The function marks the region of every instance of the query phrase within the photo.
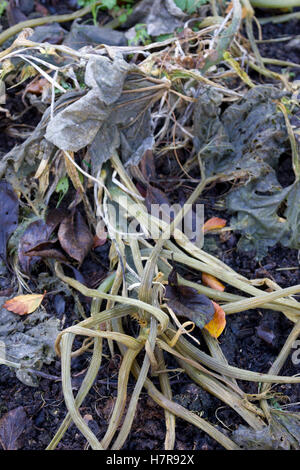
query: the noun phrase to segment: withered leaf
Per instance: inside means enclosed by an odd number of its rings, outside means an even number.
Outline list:
[[[79,211],[76,212],[65,218],[60,225],[58,232],[58,238],[61,245],[68,255],[74,259],[81,263],[91,249],[93,245],[93,237],[83,217]]]
[[[28,420],[24,408],[21,406],[4,414],[0,421],[0,442],[4,450],[18,450],[19,446],[18,440],[24,430]]]
[[[58,245],[58,239],[48,241],[42,242],[36,245],[25,253],[25,255],[30,257],[37,256],[41,258],[53,258],[57,260],[63,261],[67,261],[65,256],[61,250]]]
[[[168,280],[169,283],[166,289],[165,297],[167,301],[167,305],[173,310],[176,315],[186,317],[192,321],[201,329],[212,320],[215,312],[215,308],[212,301],[204,295],[198,293],[196,289],[185,286],[179,286],[175,269],[173,269],[170,274]]]
[[[8,182],[4,181],[0,181],[0,217],[1,221],[0,232],[0,255],[5,262],[6,258],[6,249],[7,241],[10,236],[15,230],[17,226],[18,222],[18,214],[19,204],[17,196],[12,187]]]
[[[40,257],[34,256],[35,257],[26,255],[26,251],[27,252],[40,243],[47,241],[49,237],[52,230],[41,218],[31,223],[24,232],[21,238],[19,243],[18,254],[20,264],[22,268],[25,272],[29,272],[30,266],[40,259]]]
[[[148,181],[154,178],[155,178],[156,174],[155,164],[154,160],[154,156],[152,150],[146,150],[140,162],[140,167],[143,177],[144,175],[145,181]]]
[[[46,293],[42,294],[33,294],[23,295],[17,296],[11,299],[6,301],[3,305],[4,308],[17,314],[22,315],[28,314],[34,312],[40,305]]]
[[[64,209],[60,208],[52,208],[48,213],[46,217],[46,224],[51,232],[52,233],[58,226],[62,221],[62,220],[68,216],[68,211]]]

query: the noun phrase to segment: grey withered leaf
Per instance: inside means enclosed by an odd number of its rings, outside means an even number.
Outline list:
[[[4,450],[18,450],[19,446],[18,440],[23,432],[28,421],[29,421],[27,417],[25,412],[24,407],[20,406],[3,415],[0,421],[0,442]]]
[[[6,260],[6,249],[7,241],[10,236],[17,227],[18,221],[18,217],[19,203],[18,198],[12,187],[8,182],[4,181],[0,181],[0,216],[1,220],[0,233],[0,256],[4,260]]]
[[[166,287],[165,298],[167,300],[167,304],[174,312],[178,316],[183,316],[192,321],[201,329],[212,320],[215,311],[215,307],[210,299],[204,295],[198,293],[196,289],[185,286],[179,286],[177,276],[176,270],[173,268],[168,277],[168,286]]]
[[[84,259],[92,247],[93,243],[93,237],[83,217],[79,211],[72,211],[72,213],[62,221],[59,227],[58,234],[58,238],[62,247],[67,253],[71,257],[81,263]]]

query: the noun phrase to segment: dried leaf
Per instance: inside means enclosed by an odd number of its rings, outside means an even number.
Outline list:
[[[26,257],[27,256],[32,257],[36,256],[42,258],[53,258],[62,261],[66,261],[66,257],[65,256],[59,247],[57,241],[57,239],[54,239],[54,240],[42,242],[38,244],[29,250],[25,252]]]
[[[217,217],[213,217],[206,221],[204,225],[203,226],[203,232],[206,233],[210,231],[222,228],[226,226],[227,221],[224,219],[219,218]]]
[[[49,227],[49,231],[53,232],[63,220],[64,219],[68,216],[68,211],[64,209],[60,208],[52,208],[48,213],[46,217],[46,225]],[[56,190],[59,187],[57,186]]]
[[[266,425],[261,429],[257,430],[241,425],[233,432],[233,440],[245,450],[300,450],[300,413],[291,413],[275,409],[271,407],[270,410],[271,418],[267,427]]]
[[[23,315],[31,313],[35,311],[40,305],[46,293],[42,294],[33,294],[23,295],[17,296],[12,299],[8,300],[4,303],[3,307],[10,311],[11,311],[19,315]]]
[[[71,214],[71,215],[64,219],[60,225],[58,232],[58,237],[61,245],[66,252],[74,259],[81,263],[89,252],[93,245],[93,237],[85,221],[79,211],[76,211],[75,214]]]
[[[212,336],[215,338],[219,337],[223,331],[226,325],[226,316],[224,311],[221,307],[220,305],[215,302],[212,301],[213,304],[215,308],[215,312],[213,317],[211,321],[204,326],[204,327],[210,334]]]
[[[223,292],[225,290],[225,286],[217,279],[213,276],[209,274],[205,273],[202,273],[202,282],[204,285]]]
[[[31,223],[24,232],[20,240],[18,250],[18,255],[20,264],[22,268],[25,272],[29,272],[29,267],[40,259],[38,256],[30,257],[25,254],[40,243],[47,241],[52,231],[52,228],[48,226],[41,218]]]
[[[24,93],[24,95],[28,93],[33,93],[31,94],[39,95],[43,93],[44,88],[50,86],[48,80],[44,78],[40,78],[39,80],[34,80],[26,86]]]
[[[300,185],[298,179],[288,186],[284,182],[286,171],[283,156],[289,154],[291,149],[283,113],[278,111],[278,103],[288,94],[273,85],[256,86],[244,95],[242,99],[223,109],[223,97],[219,91],[203,89],[195,106],[194,119],[195,151],[200,150],[207,176],[222,174],[246,179],[244,184],[234,185],[225,197],[226,208],[235,215],[230,224],[233,229],[240,231],[242,235],[236,248],[245,251],[256,251],[256,258],[261,259],[267,254],[268,248],[279,242],[283,245],[291,248],[300,249],[299,221],[300,217],[299,204]],[[299,117],[299,107],[296,106],[291,113],[291,119]]]
[[[24,430],[27,423],[28,419],[24,410],[24,407],[20,406],[4,414],[0,420],[0,442],[4,450],[18,450],[19,446],[18,440]]]
[[[192,321],[201,329],[209,322],[211,321],[215,312],[215,308],[212,301],[204,295],[198,293],[197,290],[186,286],[178,286],[177,274],[174,268],[170,274],[168,280],[169,283],[166,289],[165,297],[166,297],[168,306],[173,310],[176,315],[186,317]]]

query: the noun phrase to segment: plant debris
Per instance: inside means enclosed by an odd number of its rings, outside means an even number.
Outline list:
[[[20,444],[19,440],[25,428],[29,421],[23,406],[19,406],[19,407],[8,412],[1,417],[0,422],[0,442],[4,450],[17,450],[20,448]]]
[[[173,310],[176,315],[186,317],[195,323],[200,328],[202,328],[212,320],[215,312],[215,308],[212,301],[205,296],[197,292],[197,290],[190,287],[183,286],[179,286],[176,272],[174,268],[169,275],[168,280],[168,284],[165,295],[167,299],[168,306]]]
[[[248,251],[261,260],[275,243],[299,251],[299,184],[300,176],[298,123],[299,111],[299,83],[284,70],[275,73],[267,64],[290,68],[293,64],[261,57],[253,30],[254,11],[247,0],[234,0],[230,3],[143,0],[136,5],[113,2],[109,5],[88,2],[82,10],[48,19],[29,20],[23,32],[19,22],[27,13],[11,4],[8,15],[11,28],[0,34],[0,44],[15,34],[19,35],[4,45],[0,53],[1,75],[1,103],[4,114],[3,129],[16,145],[2,156],[0,163],[2,206],[1,256],[13,273],[13,299],[4,297],[0,317],[0,363],[15,369],[17,377],[26,385],[38,386],[38,376],[47,377],[40,367],[53,361],[56,354],[61,357],[61,385],[68,412],[47,449],[55,449],[73,422],[93,450],[122,449],[130,433],[142,390],[165,411],[165,449],[175,449],[176,416],[195,426],[226,449],[255,448],[299,448],[298,415],[275,411],[271,402],[277,396],[272,385],[298,386],[300,378],[280,372],[300,333],[299,283],[291,282],[283,287],[264,269],[237,272],[225,262],[227,254],[222,245],[232,240],[230,250]],[[222,348],[231,332],[226,327],[229,315],[243,313],[238,333],[247,336],[249,328],[242,328],[255,309],[284,315],[293,325],[269,371],[254,371],[253,363],[238,367],[229,364]],[[200,389],[220,400],[247,424],[229,432],[173,399],[170,360]],[[100,435],[100,427],[90,413],[81,414],[81,406],[97,376],[108,351],[113,359],[120,353],[116,374],[116,395],[107,406],[111,408],[106,431]],[[256,339],[274,347],[272,333],[261,326],[256,331]],[[88,357],[87,366],[72,376],[73,358]],[[198,210],[203,200],[209,209],[209,219],[203,224]],[[16,447],[19,432],[1,446]],[[93,25],[75,20],[90,12]],[[214,256],[210,247],[214,242],[220,256]],[[290,165],[289,178],[285,176],[285,161]],[[74,21],[62,29],[57,22]],[[243,389],[246,382],[256,394]],[[47,13],[34,2],[32,8]],[[135,379],[129,391],[129,376]]]
[[[16,229],[18,223],[19,201],[17,195],[14,191],[12,187],[9,183],[4,181],[0,181],[0,216],[1,220],[0,237],[0,255],[4,262],[6,261],[7,243],[9,237]]]
[[[42,294],[37,294],[21,295],[8,300],[3,304],[3,308],[13,312],[19,315],[23,315],[31,313],[35,311],[40,305],[46,293]]]

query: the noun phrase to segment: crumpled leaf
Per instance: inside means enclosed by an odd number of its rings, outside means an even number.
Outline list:
[[[20,446],[18,440],[22,434],[26,426],[29,422],[23,406],[19,406],[3,415],[0,420],[0,442],[4,450],[18,450]]]
[[[212,302],[215,308],[215,312],[213,317],[211,321],[204,326],[205,329],[209,332],[212,337],[217,338],[219,337],[225,328],[226,324],[226,316],[224,311],[220,305],[213,301]]]
[[[168,279],[168,285],[166,288],[165,297],[167,300],[167,304],[174,312],[177,316],[185,316],[197,325],[201,329],[212,320],[215,310],[213,303],[209,298],[204,295],[198,293],[196,289],[185,286],[179,286],[176,272],[174,268],[170,273]]]
[[[203,91],[195,108],[194,118],[195,150],[200,151],[208,175],[219,174],[234,175],[238,178],[246,178],[246,183],[234,187],[226,197],[227,209],[237,216],[231,221],[231,226],[243,234],[238,247],[245,250],[256,250],[258,258],[264,257],[269,247],[280,241],[284,246],[300,249],[300,208],[296,202],[299,198],[299,185],[297,181],[284,189],[278,180],[280,172],[280,156],[289,150],[290,145],[282,112],[278,110],[276,102],[282,98],[283,92],[272,86],[264,85],[253,88],[239,101],[231,105],[222,113],[221,109],[222,94],[211,89]]]
[[[59,227],[58,234],[58,238],[63,249],[67,252],[69,256],[81,263],[84,259],[91,249],[93,245],[93,237],[83,217],[79,211],[74,211],[76,212],[71,214],[62,221]]]
[[[42,158],[46,155],[50,157],[55,150],[54,145],[44,139],[46,127],[45,125],[49,118],[50,114],[50,106],[45,112],[41,120],[32,133],[21,145],[17,145],[0,160],[0,175],[1,179],[5,174],[5,179],[13,186],[14,190],[20,190],[30,198],[30,189],[26,183],[27,176],[35,174]],[[80,91],[72,92],[67,92],[57,100],[54,106],[55,109],[62,109],[75,99],[80,98],[84,93]]]
[[[36,262],[40,259],[38,256],[28,256],[26,253],[33,248],[42,242],[47,241],[53,229],[47,225],[42,219],[38,219],[30,224],[25,230],[19,241],[18,254],[20,265],[25,272],[29,272],[29,268]]]
[[[51,24],[34,27],[34,33],[30,36],[30,40],[34,42],[46,42],[52,44],[61,44],[67,32],[59,23],[49,23]]]
[[[233,438],[237,443],[239,445],[246,449],[253,450],[300,450],[300,413],[290,413],[283,411],[272,409],[270,410],[272,418],[269,425],[260,430],[255,430],[242,425],[239,426],[233,433]]]
[[[27,369],[40,369],[44,363],[49,364],[55,359],[56,355],[54,349],[54,344],[60,329],[60,323],[59,319],[49,316],[44,310],[38,309],[26,317],[17,315],[3,308],[3,304],[8,298],[2,297],[0,305],[0,352],[2,357],[20,364],[21,369],[14,369],[19,380],[27,386],[37,386],[36,376],[31,374]]]
[[[86,24],[81,24],[77,21],[73,21],[71,29],[64,40],[63,44],[73,49],[78,50],[83,47],[88,45],[95,46],[99,44],[104,44],[114,46],[127,46],[127,41],[124,33],[107,28],[94,25]]]
[[[22,295],[18,296],[6,301],[2,307],[19,315],[23,315],[28,314],[33,312],[40,306],[43,299],[46,293],[42,294],[34,294]]]
[[[127,29],[137,24],[147,24],[147,34],[155,37],[160,35],[174,32],[176,28],[181,27],[186,16],[184,12],[177,6],[173,0],[143,0],[135,7],[132,13],[127,20],[122,26]]]
[[[58,241],[57,239],[53,239],[53,240],[42,242],[36,245],[25,253],[26,256],[31,257],[47,258],[51,258],[62,261],[66,261],[66,257],[65,256],[61,250],[57,242]]]
[[[12,186],[8,182],[4,181],[0,181],[0,217],[1,221],[0,234],[0,255],[5,262],[6,258],[6,249],[7,241],[10,236],[16,229],[18,222],[19,201],[17,196],[13,190]]]
[[[168,86],[167,81],[161,81],[157,88],[136,67],[125,62],[121,56],[116,55],[113,61],[106,57],[94,56],[89,59],[85,74],[85,84],[91,89],[86,94],[55,115],[48,125],[45,136],[47,140],[62,150],[77,151],[87,146],[91,157],[92,171],[94,175],[98,174],[103,163],[108,160],[116,149],[120,147],[120,153],[124,165],[137,165],[146,151],[152,149],[154,142],[151,120],[150,108],[155,100],[160,98],[164,90],[161,84]]]

